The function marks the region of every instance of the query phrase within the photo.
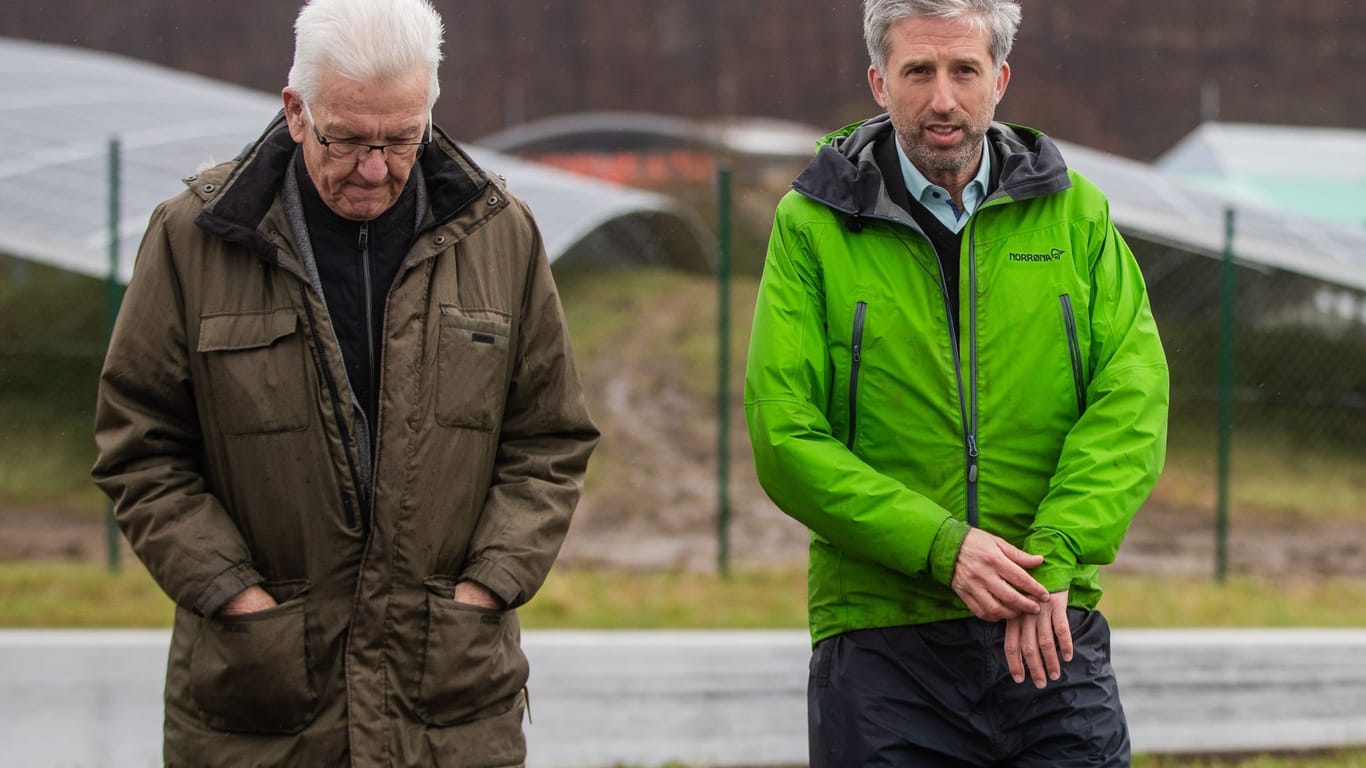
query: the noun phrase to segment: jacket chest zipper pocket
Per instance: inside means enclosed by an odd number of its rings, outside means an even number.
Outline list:
[[[1078,415],[1084,414],[1086,408],[1086,389],[1083,368],[1083,361],[1073,305],[1069,294],[1061,294],[1060,300],[1067,340],[1070,365],[1073,379]]]
[[[864,329],[866,320],[867,302],[858,302],[855,309],[851,343],[851,360],[849,386],[849,415],[848,436],[846,445],[852,452],[857,438],[858,396],[859,379],[862,361],[862,352]]]

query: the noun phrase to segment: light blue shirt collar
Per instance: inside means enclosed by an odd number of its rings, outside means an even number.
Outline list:
[[[967,185],[962,194],[964,211],[957,211],[947,190],[930,182],[910,161],[898,140],[894,139],[908,193],[911,198],[917,200],[939,219],[951,231],[958,233],[965,227],[969,218],[987,196],[990,179],[990,153],[986,151],[985,140],[982,147],[982,155],[977,174]]]

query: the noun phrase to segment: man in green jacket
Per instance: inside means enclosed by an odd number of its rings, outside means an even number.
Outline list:
[[[526,759],[522,723],[528,674],[515,609],[536,594],[560,549],[597,434],[585,407],[543,242],[526,207],[431,124],[443,23],[427,0],[312,0],[298,14],[294,63],[280,114],[239,158],[187,178],[188,189],[154,211],[112,338],[98,394],[95,479],[116,502],[116,515],[135,552],[176,605],[165,692],[164,757],[167,766],[444,766],[459,768],[518,766]]]
[[[864,0],[870,89],[887,113],[831,134],[778,207],[759,293],[746,379],[747,416],[760,481],[778,506],[810,529],[809,612],[814,648],[808,687],[812,768],[863,766],[1128,766],[1130,741],[1109,658],[1109,629],[1098,611],[1097,567],[1113,560],[1130,520],[1155,483],[1164,459],[1168,393],[1167,368],[1138,265],[1110,219],[1107,201],[1090,182],[1067,168],[1055,144],[1037,131],[992,121],[1011,74],[1006,60],[1022,15],[1015,0]]]

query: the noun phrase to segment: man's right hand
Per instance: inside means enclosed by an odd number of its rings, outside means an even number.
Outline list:
[[[271,595],[257,584],[247,588],[229,600],[219,611],[219,616],[228,616],[252,613],[274,607],[278,604]]]
[[[1001,538],[975,528],[969,531],[960,548],[950,586],[979,619],[993,622],[1015,618],[1023,614],[1037,614],[1050,597],[1047,590],[1025,571],[1043,564],[1043,557],[1028,554]]]

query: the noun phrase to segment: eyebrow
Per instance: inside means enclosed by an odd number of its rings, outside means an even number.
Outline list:
[[[383,143],[417,143],[426,139],[429,123],[424,119],[420,126],[410,130],[404,130],[382,136]],[[319,129],[328,140],[351,143],[363,143],[361,134],[334,124],[330,127],[319,126]]]
[[[968,65],[980,68],[990,68],[990,57],[983,58],[975,55],[959,56],[948,59],[946,63],[949,67]],[[928,57],[921,56],[906,59],[899,68],[903,71],[912,67],[925,66],[937,67],[939,63],[938,57]]]

